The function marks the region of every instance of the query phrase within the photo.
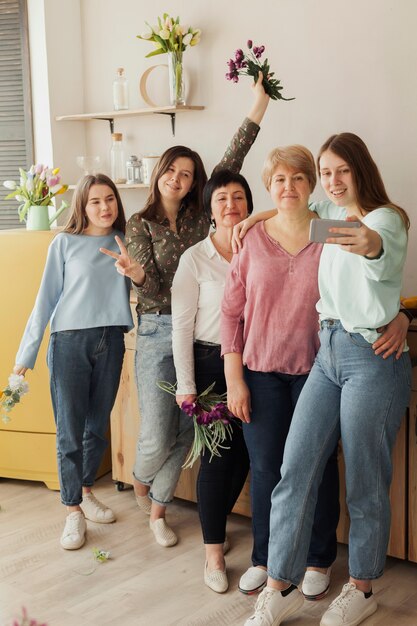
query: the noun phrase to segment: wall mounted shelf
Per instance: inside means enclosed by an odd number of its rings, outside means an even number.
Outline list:
[[[92,113],[88,113],[65,115],[56,117],[56,121],[82,121],[101,120],[108,121],[110,125],[110,131],[114,133],[114,120],[130,117],[157,114],[170,116],[171,120],[171,126],[173,135],[175,135],[175,128],[176,114],[181,112],[197,110],[203,110],[205,106],[193,106],[183,105],[181,106],[149,107],[140,109]]]

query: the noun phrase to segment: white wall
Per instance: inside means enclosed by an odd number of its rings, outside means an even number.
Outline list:
[[[171,145],[183,143],[199,151],[209,172],[219,159],[233,132],[249,108],[251,95],[247,78],[236,85],[225,80],[226,62],[237,47],[243,47],[248,38],[266,46],[271,65],[285,87],[284,95],[297,97],[293,102],[271,102],[259,136],[245,163],[243,172],[251,184],[257,209],[268,208],[271,202],[260,181],[260,172],[264,157],[272,147],[292,143],[304,143],[315,153],[330,134],[347,130],[357,133],[365,140],[380,168],[390,196],[407,210],[413,222],[405,278],[404,295],[417,294],[417,192],[415,183],[417,158],[417,39],[415,31],[417,4],[414,0],[271,0],[256,3],[246,0],[212,1],[155,0],[151,3],[137,0],[30,0],[32,12],[41,11],[44,3],[49,85],[49,104],[52,118],[51,131],[55,165],[61,165],[65,177],[73,179],[80,173],[75,164],[75,156],[82,153],[99,154],[106,160],[110,146],[108,123],[96,121],[83,124],[74,122],[55,123],[56,114],[112,110],[112,82],[117,66],[125,67],[130,89],[130,108],[142,107],[138,86],[140,75],[152,64],[165,62],[164,56],[144,59],[152,44],[136,39],[147,20],[151,23],[165,11],[204,31],[198,47],[187,49],[184,56],[190,87],[189,104],[205,104],[205,111],[178,115],[176,137],[171,137],[169,120],[159,116],[131,118],[117,123],[116,130],[124,133],[127,153],[159,153]],[[148,86],[160,105],[167,96],[164,72],[159,69]],[[129,213],[140,208],[146,198],[143,191],[127,191],[123,197]],[[41,150],[39,134],[36,134],[37,150]],[[314,197],[324,197],[318,188]]]

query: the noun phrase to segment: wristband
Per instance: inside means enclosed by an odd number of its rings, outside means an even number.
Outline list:
[[[399,313],[403,313],[408,319],[410,323],[413,321],[414,317],[414,315],[409,311],[405,308],[400,308]]]
[[[368,260],[377,260],[381,258],[384,252],[384,250],[382,246],[381,247],[379,254],[375,257],[370,257],[366,255],[364,255],[364,258]]]

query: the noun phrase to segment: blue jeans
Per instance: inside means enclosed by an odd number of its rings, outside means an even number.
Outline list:
[[[309,375],[289,375],[276,372],[257,372],[245,368],[245,378],[251,394],[251,423],[243,425],[245,439],[250,456],[251,482],[252,527],[254,540],[252,556],[253,565],[267,566],[270,528],[271,494],[281,478],[281,468],[284,452],[284,448],[298,398]],[[336,530],[339,517],[339,489],[336,442],[333,452],[329,460],[324,474],[317,506],[309,553],[304,565],[318,567],[329,567],[336,558],[337,548]]]
[[[92,487],[107,444],[107,435],[110,415],[118,389],[124,354],[124,330],[120,327],[100,327],[95,328],[55,332],[51,335],[49,344],[47,357],[50,374],[50,389],[56,425],[56,430],[58,470],[62,503],[68,506],[76,506],[82,502],[82,486]]]
[[[405,352],[398,361],[392,356],[386,359],[375,355],[371,345],[361,335],[346,332],[338,320],[325,320],[320,335],[321,346],[314,365],[298,401],[285,449],[281,481],[272,494],[271,529],[269,548],[268,571],[272,578],[298,584],[302,578],[310,539],[318,490],[326,463],[340,436],[345,458],[347,503],[351,522],[349,538],[349,573],[353,578],[369,580],[380,577],[383,572],[390,528],[390,513],[389,490],[392,475],[391,454],[399,427],[409,401],[411,385],[411,369],[409,355]]]
[[[194,437],[193,421],[178,408],[175,397],[157,387],[157,382],[166,381],[172,384],[176,383],[176,376],[172,351],[172,326],[171,315],[144,314],[139,317],[135,368],[141,419],[140,433],[137,445],[136,461],[133,474],[136,479],[143,484],[151,486],[149,496],[158,503],[164,505],[172,501],[183,464]]]

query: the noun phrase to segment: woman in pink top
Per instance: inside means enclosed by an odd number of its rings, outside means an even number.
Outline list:
[[[317,274],[322,245],[309,242],[309,222],[318,216],[308,209],[309,197],[317,182],[313,155],[303,146],[290,146],[273,150],[267,159],[263,172],[263,181],[279,211],[271,218],[254,226],[246,236],[243,248],[232,262],[222,305],[221,337],[225,366],[229,409],[242,420],[245,440],[250,455],[252,520],[254,542],[251,568],[240,578],[239,589],[244,593],[252,593],[261,589],[266,583],[271,493],[279,481],[284,447],[296,402],[309,373],[319,346],[316,303],[319,298]],[[307,565],[314,573],[307,575],[304,588],[305,596],[311,600],[319,599],[328,592],[330,567],[336,556],[336,529],[339,515],[337,455],[335,451],[328,463],[320,490]]]

